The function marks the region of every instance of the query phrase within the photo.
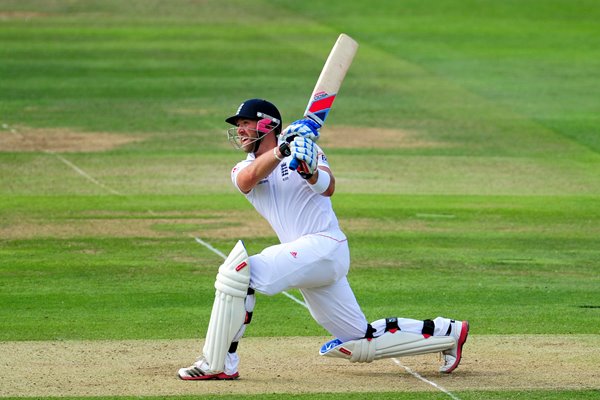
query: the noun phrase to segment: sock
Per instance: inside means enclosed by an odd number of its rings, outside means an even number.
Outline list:
[[[227,353],[225,360],[224,372],[229,375],[231,375],[235,374],[238,370],[239,363],[240,361],[237,352],[233,353]]]

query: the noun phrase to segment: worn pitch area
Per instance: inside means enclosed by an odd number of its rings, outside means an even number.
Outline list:
[[[381,360],[368,364],[353,364],[343,360],[318,356],[318,348],[329,338],[319,337],[251,338],[243,338],[239,351],[242,360],[239,381],[183,382],[176,377],[177,368],[190,365],[202,344],[201,340],[60,341],[0,342],[0,396],[131,396],[335,392],[437,391],[434,387],[415,378],[391,360]],[[465,347],[463,360],[459,368],[448,376],[436,372],[440,362],[435,354],[398,359],[402,364],[451,392],[470,390],[581,389],[600,389],[600,371],[596,368],[600,363],[600,335],[471,335]]]

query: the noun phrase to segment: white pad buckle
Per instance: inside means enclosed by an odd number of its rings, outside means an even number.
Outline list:
[[[245,301],[249,287],[250,275],[249,257],[241,239],[232,250],[227,258],[219,268],[215,284],[216,292],[207,333],[203,349],[203,355],[210,367],[208,373],[213,374],[223,372],[227,352],[236,334],[244,323],[246,314]]]
[[[394,332],[386,332],[382,335],[376,338],[370,340],[366,339],[362,339],[343,342],[338,339],[331,340],[323,345],[319,353],[324,356],[348,359],[351,362],[369,362],[380,359],[439,352],[452,348],[456,343],[455,338],[448,336],[431,336],[426,338],[422,335],[399,331]]]

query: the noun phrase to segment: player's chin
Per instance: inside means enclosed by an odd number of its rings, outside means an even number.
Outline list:
[[[252,148],[252,141],[249,139],[245,137],[240,137],[239,140],[239,148],[246,152],[249,152],[248,149]]]
[[[252,153],[254,149],[254,144],[252,143],[243,143],[241,147],[242,150],[246,153]]]

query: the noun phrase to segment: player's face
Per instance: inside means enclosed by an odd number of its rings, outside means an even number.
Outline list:
[[[237,132],[242,149],[247,153],[253,152],[254,146],[254,142],[258,139],[259,135],[257,128],[257,121],[253,120],[245,119],[238,119],[237,124]]]
[[[240,149],[247,153],[253,152],[256,141],[260,139],[259,131],[257,133],[257,125],[258,121],[240,118],[236,122],[237,127],[232,127],[227,130],[227,135],[230,142],[236,149]]]

